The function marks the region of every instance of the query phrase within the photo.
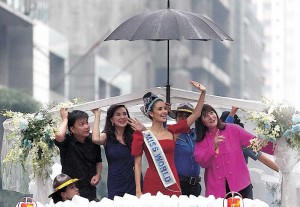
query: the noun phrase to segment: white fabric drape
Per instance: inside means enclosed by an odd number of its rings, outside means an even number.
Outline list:
[[[289,146],[285,138],[282,138],[277,141],[275,149],[275,161],[278,165],[282,174],[281,193],[281,207],[300,206],[300,180],[299,182],[300,174],[300,152],[290,147]]]
[[[10,190],[26,194],[33,194],[33,199],[42,203],[49,203],[51,199],[47,197],[53,192],[52,181],[55,176],[39,177],[37,176],[34,177],[31,173],[28,167],[25,166],[26,170],[24,170],[18,162],[16,165],[11,165],[4,168],[2,167],[2,185],[3,189]],[[9,120],[8,120],[3,123],[4,128],[4,132],[2,145],[1,158],[2,158],[1,162],[11,148],[11,144],[6,138],[7,134],[11,133],[11,128]],[[53,157],[53,162],[59,162],[59,157]],[[55,171],[56,175],[60,173]]]
[[[30,181],[28,172],[24,171],[20,164],[16,164],[18,165],[4,167],[2,163],[2,173],[3,171],[2,178],[2,188],[7,190],[11,190],[22,193],[27,194],[29,193],[28,185],[29,181]],[[8,152],[11,148],[11,143],[7,142],[6,136],[11,133],[11,128],[8,121],[3,122],[4,128],[4,132],[2,145],[1,158],[1,162],[5,157]]]

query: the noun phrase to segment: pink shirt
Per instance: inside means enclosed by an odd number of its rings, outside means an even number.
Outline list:
[[[204,139],[200,142],[196,142],[194,152],[195,160],[199,163],[201,167],[205,168],[205,173],[204,175],[206,190],[205,196],[213,195],[217,198],[220,197],[224,197],[226,194],[226,190],[225,181],[227,180],[230,190],[237,192],[247,187],[251,183],[250,179],[250,175],[244,158],[242,150],[242,146],[247,146],[250,144],[250,140],[256,136],[248,132],[239,126],[234,124],[228,124],[227,122],[225,129],[219,131],[219,135],[223,135],[225,138],[225,140],[219,144],[219,154],[216,154],[214,147],[214,138],[215,134],[211,134],[207,132]]]
[[[271,155],[274,155],[274,152],[275,148],[274,143],[270,142],[268,142],[266,146],[262,148],[262,150],[260,151],[267,153]]]

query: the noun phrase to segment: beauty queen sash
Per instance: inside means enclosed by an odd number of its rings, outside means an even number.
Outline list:
[[[156,169],[165,188],[166,188],[176,183],[176,181],[168,162],[162,149],[158,141],[150,130],[145,130],[147,131],[143,131],[144,139],[144,141],[149,151],[156,168]]]

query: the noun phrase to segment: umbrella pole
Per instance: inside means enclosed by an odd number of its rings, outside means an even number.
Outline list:
[[[166,93],[166,102],[170,103],[170,90],[169,75],[169,40],[167,40],[167,78]]]

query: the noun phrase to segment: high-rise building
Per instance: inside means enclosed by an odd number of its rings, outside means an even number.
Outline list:
[[[209,93],[216,95],[259,100],[263,94],[264,78],[264,71],[263,62],[264,46],[263,29],[260,22],[257,19],[253,6],[249,0],[237,1],[239,0],[189,1],[177,1],[171,1],[171,8],[193,12],[208,17],[224,30],[228,34],[235,40],[233,42],[227,41],[220,42],[211,40],[206,42],[200,41],[170,41],[170,61],[171,85],[178,88],[189,89],[187,80],[196,79],[206,85]],[[164,86],[166,82],[166,43],[161,42],[151,44],[151,50],[152,54],[151,61],[154,72],[156,85]],[[152,10],[166,7],[165,2],[160,2],[152,1],[147,4]]]
[[[272,0],[263,0],[259,1],[251,0],[252,3],[255,7],[256,13],[258,20],[262,23],[263,27],[263,31],[264,47],[264,51],[263,62],[263,66],[265,69],[265,73],[263,74],[264,78],[264,83],[263,94],[265,97],[269,97],[271,98],[273,96],[272,91],[272,84],[273,80],[272,79],[274,72],[272,69],[272,28],[271,30],[272,22]]]
[[[147,11],[152,11],[167,8],[167,2],[161,1],[146,1],[133,0],[129,1],[115,0],[113,4],[109,1],[102,0],[86,1],[75,0],[69,1],[54,0],[50,1],[26,1],[8,0],[8,4],[32,17],[48,23],[49,26],[65,36],[69,42],[68,63],[61,62],[56,58],[51,58],[55,63],[50,65],[55,66],[64,65],[65,69],[52,69],[60,78],[50,81],[50,88],[54,91],[58,90],[65,91],[66,98],[82,97],[90,100],[122,94],[153,87],[167,85],[167,42],[137,41],[132,42],[126,41],[115,41],[103,42],[104,38],[116,27],[131,16]],[[262,27],[255,17],[249,0],[215,0],[211,1],[201,0],[196,1],[192,0],[187,1],[171,0],[171,8],[197,13],[211,19],[233,38],[234,42],[224,41],[170,41],[170,82],[172,87],[191,90],[188,80],[195,79],[206,85],[210,94],[250,99],[259,99],[262,94],[262,88],[265,82],[262,63],[263,49]],[[111,65],[108,70],[115,70],[114,75],[108,75],[102,70],[97,68],[99,58],[104,59]],[[127,83],[118,79],[127,77]],[[100,75],[97,70],[103,71]],[[47,11],[42,16],[43,10]]]
[[[244,1],[235,0],[234,3],[233,19],[234,35],[234,39],[232,51],[233,55],[232,63],[233,62],[230,74],[232,82],[231,88],[232,92],[232,96],[239,98],[248,99],[260,100],[263,94],[264,80],[264,70],[263,64],[264,46],[263,29],[261,24],[256,17],[255,9],[249,0],[242,0]]]
[[[34,1],[38,5],[31,5],[32,1],[24,1],[10,0],[12,1],[0,2],[1,23],[0,36],[1,34],[0,45],[1,52],[0,55],[0,84],[4,87],[9,87],[19,89],[32,96],[36,99],[44,103],[48,103],[54,101],[63,100],[68,91],[64,84],[57,86],[57,81],[61,80],[65,83],[68,83],[68,79],[63,76],[68,70],[68,43],[67,39],[56,31],[44,24],[47,23],[47,1]]]
[[[113,42],[103,42],[104,38],[112,31],[112,26],[117,24],[124,18],[134,13],[138,1],[134,1],[130,7],[125,5],[129,3],[125,1],[113,1],[115,2],[100,0],[86,1],[76,0],[68,1],[52,0],[49,5],[49,25],[66,36],[70,42],[69,59],[70,61],[68,74],[64,74],[70,78],[68,87],[69,91],[68,98],[82,97],[88,100],[93,100],[106,97],[119,95],[131,92],[131,80],[125,68],[133,59],[139,53],[139,49],[133,45],[121,47]],[[103,58],[108,60],[110,65],[108,68],[105,63],[106,72],[99,68],[98,60]],[[127,83],[124,83],[124,77],[127,77]],[[138,64],[139,68],[143,68],[144,65]],[[114,77],[119,73],[120,77]],[[124,74],[119,72],[124,70]],[[102,71],[101,75],[98,70]],[[126,84],[125,88],[122,84]],[[126,90],[130,87],[130,91]],[[133,64],[129,66],[132,68]],[[112,90],[105,90],[109,88]]]
[[[266,56],[265,63],[268,69],[268,73],[266,73],[266,85],[267,87],[265,91],[267,96],[278,101],[286,101],[298,108],[300,104],[300,98],[295,94],[295,90],[300,87],[300,84],[297,78],[300,74],[298,67],[300,61],[298,57],[300,51],[300,45],[297,39],[300,33],[300,29],[296,26],[300,19],[300,15],[296,10],[300,6],[299,2],[294,0],[288,1],[283,1],[277,0],[273,1],[269,0],[265,0],[261,1],[252,1],[258,7],[258,16],[263,23],[264,27]]]
[[[300,108],[300,97],[295,94],[300,87],[300,83],[297,78],[300,77],[300,71],[298,67],[300,64],[299,53],[300,55],[300,44],[298,40],[300,33],[300,29],[296,26],[299,22],[300,18],[300,14],[295,9],[300,7],[300,2],[295,0],[287,1],[282,1],[276,0],[272,2],[272,65],[275,72],[273,78],[274,83],[273,88],[273,94],[276,99],[281,100],[286,100],[298,108]]]

